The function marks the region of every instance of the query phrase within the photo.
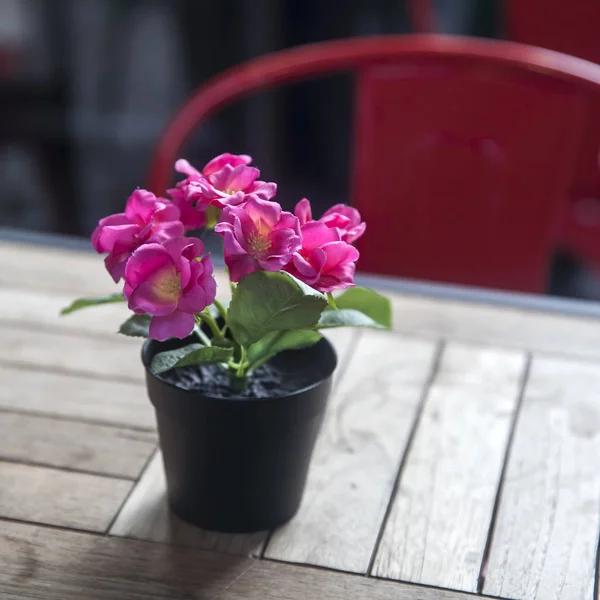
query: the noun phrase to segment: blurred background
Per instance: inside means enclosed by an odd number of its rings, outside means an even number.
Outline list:
[[[382,33],[412,33],[424,25],[414,10],[420,0],[196,0],[0,0],[0,227],[5,235],[15,230],[88,237],[100,217],[121,210],[131,190],[146,181],[149,158],[157,138],[178,105],[199,85],[225,68],[267,52],[316,41]],[[224,111],[198,131],[182,154],[200,168],[209,158],[224,151],[252,154],[265,179],[279,181],[279,200],[288,210],[303,196],[310,197],[317,213],[349,197],[352,90],[349,78],[339,76],[267,92]],[[506,37],[503,0],[431,0],[437,32],[497,38]],[[595,277],[569,256],[557,256],[550,293],[600,299],[600,287]]]

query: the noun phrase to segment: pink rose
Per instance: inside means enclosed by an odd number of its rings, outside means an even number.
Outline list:
[[[361,216],[358,210],[352,207],[342,204],[337,204],[327,210],[319,220],[324,223],[330,228],[337,228],[340,232],[342,241],[349,243],[355,242],[364,232],[367,224],[361,221]]]
[[[182,222],[185,232],[192,230],[199,229],[205,226],[207,221],[205,212],[195,207],[193,203],[188,201],[185,190],[178,187],[167,191],[171,199],[172,203],[178,207],[180,211],[180,221]]]
[[[221,208],[227,205],[238,205],[244,202],[251,193],[264,200],[268,200],[275,196],[277,188],[276,184],[257,180],[261,172],[254,167],[247,166],[252,160],[250,156],[244,155],[233,155],[228,153],[220,155],[213,159],[200,171],[191,166],[189,162],[183,159],[178,160],[174,165],[177,171],[187,175],[186,179],[177,184],[177,188],[183,190],[187,201],[196,206],[200,210],[205,210],[207,206],[212,205]]]
[[[337,228],[330,228],[324,223],[320,221],[308,221],[301,227],[302,241],[302,248],[293,255],[292,261],[284,269],[316,290],[326,293],[354,286],[355,263],[358,259],[359,253],[353,246],[341,240],[341,235]]]
[[[144,244],[133,253],[126,266],[124,293],[130,309],[137,314],[152,314],[149,333],[151,338],[163,341],[171,337],[184,338],[193,331],[195,323],[195,313],[200,312],[214,301],[216,293],[216,282],[213,276],[213,265],[208,255],[198,261],[204,250],[204,244],[197,238],[179,238],[168,240],[162,245],[155,243]]]
[[[223,210],[220,221],[215,227],[215,232],[224,236],[225,261],[229,269],[231,281],[238,282],[246,275],[256,270],[279,271],[289,262],[292,256],[301,246],[300,229],[298,219],[289,212],[283,212],[279,203],[263,200],[251,195],[243,206],[226,206]]]
[[[362,222],[360,213],[357,209],[343,204],[337,204],[326,211],[319,220],[328,227],[337,229],[340,232],[341,240],[348,243],[353,243],[363,234],[366,228],[366,223]],[[312,221],[312,213],[310,203],[305,197],[295,206],[295,213],[302,225]]]
[[[126,264],[132,253],[142,244],[152,242],[161,243],[169,239],[183,236],[184,229],[180,220],[180,212],[177,206],[162,198],[158,198],[148,191],[139,189],[134,191],[127,201],[124,213],[113,214],[100,220],[98,225],[92,234],[91,241],[94,248],[98,253],[109,253],[105,260],[105,266],[116,283],[124,276]]]

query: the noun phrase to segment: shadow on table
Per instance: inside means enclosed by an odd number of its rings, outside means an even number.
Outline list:
[[[252,559],[165,544],[151,543],[6,522],[0,537],[0,597],[28,597],[33,593],[43,594],[46,599],[77,600],[88,598],[96,600],[155,599],[175,598],[183,600],[213,598],[242,576],[257,562]]]

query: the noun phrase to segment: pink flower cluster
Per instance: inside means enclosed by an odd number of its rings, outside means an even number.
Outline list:
[[[251,165],[251,156],[223,154],[211,160],[200,172],[183,159],[176,161],[175,169],[187,177],[167,192],[169,198],[160,198],[145,190],[135,190],[127,201],[125,211],[102,219],[90,238],[96,251],[106,255],[105,266],[116,283],[124,278],[124,294],[132,312],[151,315],[150,336],[159,340],[190,335],[194,327],[196,314],[214,301],[217,290],[209,255],[203,257],[204,245],[199,239],[183,237],[186,232],[206,225],[206,211],[210,206],[221,213],[214,231],[223,236],[225,257],[231,280],[238,283],[245,275],[257,270],[276,271],[284,270],[321,292],[331,292],[353,286],[355,263],[359,255],[352,244],[363,234],[365,227],[357,210],[341,204],[332,207],[319,220],[313,220],[309,201],[305,198],[296,205],[295,214],[285,211],[273,200],[277,190],[276,184],[259,180],[260,171]]]

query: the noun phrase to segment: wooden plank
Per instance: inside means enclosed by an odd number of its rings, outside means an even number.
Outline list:
[[[104,268],[103,257],[92,251],[86,252],[14,242],[0,241],[0,287],[21,289],[48,290],[71,293],[74,297],[111,294],[122,288],[114,283]],[[228,295],[228,283],[223,270],[216,270],[215,274],[220,294]]]
[[[337,355],[338,363],[333,379],[334,387],[338,384],[340,377],[343,373],[354,350],[360,333],[357,329],[345,328],[329,329],[322,334],[332,343]]]
[[[599,531],[600,481],[600,370],[597,364],[544,357],[534,357],[508,465],[488,563],[485,572],[484,592],[510,598],[568,600],[592,599],[594,572]]]
[[[8,518],[102,532],[106,530],[133,485],[130,481],[19,464],[0,462],[0,518]]]
[[[144,385],[140,382],[136,383],[125,383],[68,374],[40,371],[33,365],[28,369],[15,368],[0,364],[0,409],[85,420],[93,422],[122,425],[135,428],[148,429],[155,429],[154,410],[148,399]]]
[[[194,549],[65,531],[60,531],[14,523],[1,523],[0,528],[0,596],[5,600],[23,600],[28,597],[48,600],[160,600],[171,599],[202,600],[304,600],[308,599],[337,600],[466,600],[473,597],[461,593],[432,589],[333,572],[251,559]]]
[[[517,405],[526,362],[525,354],[518,351],[494,349],[449,342],[444,351],[439,368],[430,390],[418,429],[402,472],[400,482],[376,558],[373,571],[376,576],[466,591],[476,592],[479,575],[511,427]]]
[[[127,537],[157,542],[169,543],[247,556],[258,556],[268,532],[245,535],[223,534],[203,530],[181,520],[169,510],[166,497],[166,483],[161,452],[157,452],[149,464],[118,516],[110,531],[111,535]]]
[[[5,412],[0,412],[0,459],[17,461],[78,471],[136,479],[140,473],[156,445],[156,435],[151,432],[135,431],[111,427]]]
[[[392,295],[394,314],[394,330],[401,332],[408,332],[429,337],[490,344],[534,351],[541,351],[600,359],[600,319],[577,317],[530,310],[488,305],[484,303],[470,302],[415,296]]]
[[[105,270],[102,258],[93,252],[84,252],[12,242],[0,241],[0,286],[4,288],[9,287],[29,288],[39,290],[57,290],[67,291],[79,296],[111,293],[118,289]]]
[[[303,504],[295,519],[274,534],[266,549],[266,557],[287,561],[312,564],[361,573],[366,572],[400,461],[417,411],[426,381],[433,367],[435,343],[395,336],[384,332],[364,332],[332,397],[325,422],[315,450]]]
[[[116,338],[134,345],[139,344],[140,340],[132,340],[116,333],[120,324],[128,318],[131,314],[125,302],[99,306],[80,311],[64,316],[60,316],[60,310],[72,302],[75,296],[54,291],[44,291],[42,295],[38,290],[3,288],[0,292],[0,305],[2,309],[1,318],[3,323],[23,324],[35,327],[40,325],[57,331],[84,332],[90,332]]]
[[[0,336],[3,342],[0,346],[0,361],[10,365],[27,365],[49,369],[57,369],[61,371],[135,382],[145,381],[144,370],[140,359],[141,340],[118,335],[113,338],[55,333],[42,330],[35,331],[10,324],[1,324],[0,329]]]

